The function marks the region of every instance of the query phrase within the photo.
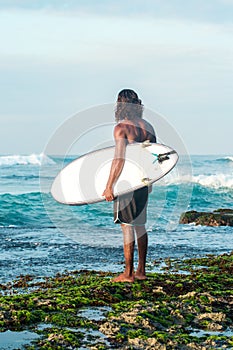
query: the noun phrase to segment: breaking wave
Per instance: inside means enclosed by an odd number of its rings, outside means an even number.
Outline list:
[[[0,156],[0,166],[6,166],[25,165],[31,165],[40,166],[43,164],[51,164],[51,165],[55,163],[52,159],[45,155],[46,154],[41,153],[41,154],[21,155],[14,155]]]
[[[164,181],[165,185],[175,185],[192,183],[193,184],[198,184],[204,187],[207,187],[217,189],[225,188],[229,189],[233,189],[233,175],[231,174],[223,174],[219,173],[221,174],[207,175],[203,175],[189,176],[171,177],[167,176],[166,181]]]
[[[227,157],[222,157],[217,159],[218,162],[227,163],[233,163],[233,156],[225,156]]]

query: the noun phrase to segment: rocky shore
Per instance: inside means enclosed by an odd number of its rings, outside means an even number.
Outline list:
[[[205,212],[189,211],[182,214],[180,219],[180,223],[183,224],[195,223],[196,225],[217,226],[233,226],[233,210],[231,209],[218,209],[211,212]]]
[[[174,260],[166,259],[166,265],[161,273],[148,273],[148,280],[131,283],[111,283],[112,274],[92,271],[76,271],[50,278],[39,280],[32,276],[20,276],[17,280],[7,284],[1,285],[2,294],[0,298],[0,337],[8,332],[9,335],[27,331],[36,336],[30,344],[24,344],[24,348],[29,350],[44,349],[144,349],[172,350],[176,349],[187,350],[233,349],[233,253],[219,256],[211,256],[204,258],[184,260]]]

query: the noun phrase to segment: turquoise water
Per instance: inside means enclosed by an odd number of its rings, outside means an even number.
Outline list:
[[[66,206],[56,203],[48,192],[57,170],[75,157],[70,157],[64,160],[58,157],[46,157],[42,154],[26,156],[18,155],[0,157],[0,258],[1,282],[9,280],[21,274],[34,274],[38,276],[51,275],[65,270],[84,269],[109,270],[115,272],[123,269],[122,239],[120,227],[113,224],[112,215],[112,204],[104,202],[86,206],[74,207]],[[168,256],[174,258],[179,257],[203,256],[210,253],[217,254],[233,250],[233,227],[205,227],[190,225],[182,225],[178,223],[180,215],[183,211],[192,209],[207,211],[219,208],[232,208],[233,198],[233,158],[230,154],[225,156],[191,156],[191,174],[189,162],[181,157],[178,166],[162,180],[155,184],[149,201],[147,226],[149,234],[149,240],[148,263],[152,269],[154,261]]]

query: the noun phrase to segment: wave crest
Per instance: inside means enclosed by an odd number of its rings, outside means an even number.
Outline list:
[[[50,158],[43,153],[39,154],[23,155],[17,155],[1,156],[0,159],[0,166],[5,166],[24,165],[33,165],[40,166],[43,164],[54,164],[55,162]]]
[[[227,157],[222,157],[217,159],[218,162],[229,163],[233,163],[233,156],[225,156]]]
[[[229,174],[216,174],[212,175],[197,175],[190,177],[192,176],[185,176],[166,178],[165,183],[165,185],[175,185],[192,183],[194,184],[198,184],[204,187],[212,188],[217,189],[225,188],[229,189],[233,189],[233,176]]]
[[[217,189],[222,188],[226,188],[233,189],[233,179],[232,175],[221,174],[218,174],[214,175],[202,175],[194,176],[193,178],[194,182],[206,187],[211,187]]]

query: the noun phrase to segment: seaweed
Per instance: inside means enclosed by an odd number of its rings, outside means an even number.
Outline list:
[[[41,335],[30,345],[25,345],[25,349],[73,349],[83,347],[90,347],[94,349],[122,348],[129,349],[200,349],[204,347],[208,349],[230,348],[233,344],[233,253],[185,260],[167,260],[166,273],[148,273],[147,280],[130,283],[112,283],[109,277],[113,274],[93,271],[75,271],[57,275],[39,282],[33,276],[19,276],[17,280],[2,286],[2,294],[0,298],[0,328],[1,332],[8,330],[29,330]],[[99,309],[102,316],[98,318],[88,317],[88,310]],[[173,271],[179,268],[190,272],[185,275]],[[201,332],[201,336],[193,335],[194,330]],[[84,317],[80,310],[87,310]]]

